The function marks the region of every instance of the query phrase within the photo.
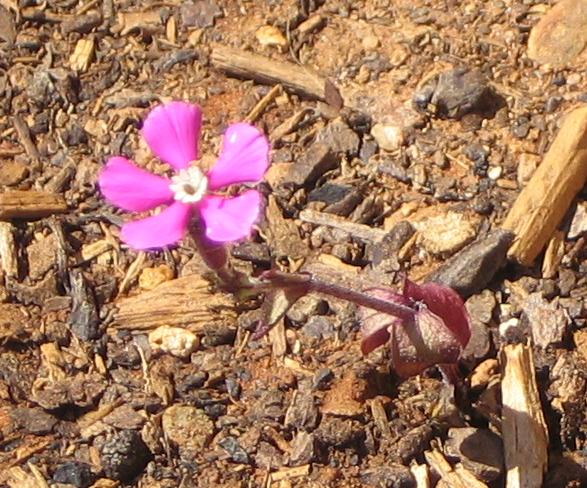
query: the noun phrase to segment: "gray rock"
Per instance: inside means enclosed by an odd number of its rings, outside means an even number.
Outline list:
[[[431,281],[449,286],[466,298],[484,288],[490,281],[499,269],[505,262],[508,249],[513,241],[514,235],[510,232],[499,229],[493,231],[487,236],[472,243],[450,258],[434,272],[427,277],[427,281]]]
[[[296,435],[292,442],[289,464],[291,466],[300,466],[312,462],[315,456],[315,440],[313,434],[301,431],[296,434]]]
[[[421,110],[430,112],[437,117],[459,119],[468,113],[484,111],[492,105],[494,95],[482,73],[477,70],[470,70],[466,68],[457,68],[442,73],[421,87],[413,96],[413,103]]]
[[[117,481],[129,482],[143,471],[148,463],[153,457],[151,452],[137,431],[129,430],[125,430],[116,433],[106,440],[101,450],[101,462],[105,473],[107,477]]]
[[[561,344],[570,322],[570,318],[567,312],[559,304],[557,299],[550,302],[543,298],[542,293],[538,292],[529,295],[522,306],[524,314],[528,319],[534,341],[538,347],[545,348],[552,344]]]
[[[318,424],[318,410],[315,403],[314,396],[311,391],[306,391],[298,390],[298,391],[286,412],[284,424],[289,428],[294,428],[299,431],[301,430],[310,431],[314,430]]]
[[[476,477],[485,482],[491,482],[498,478],[504,471],[503,462],[503,446],[500,437],[488,430],[469,427],[462,428],[451,428],[448,433],[448,438],[445,445],[446,454],[462,463],[464,467],[471,471]]]
[[[357,155],[359,150],[360,140],[358,136],[342,119],[339,118],[329,123],[324,129],[319,132],[316,138],[316,142],[325,144],[327,146],[335,153],[344,154],[353,157]]]
[[[361,473],[361,481],[365,487],[366,486],[380,488],[416,488],[417,484],[415,479],[409,468],[400,464],[391,463],[373,469],[369,469]]]
[[[212,27],[214,24],[216,19],[222,17],[222,11],[214,0],[198,0],[194,2],[183,2],[180,9],[182,23],[184,27],[194,27],[199,28]]]
[[[296,162],[292,164],[286,175],[285,174],[280,184],[297,187],[312,184],[326,172],[335,168],[339,165],[339,158],[335,152],[330,147],[322,143],[316,142],[308,148]]]
[[[485,324],[489,324],[492,318],[493,312],[497,304],[494,294],[489,290],[485,290],[479,294],[471,296],[466,302],[466,307],[471,317],[473,317]]]

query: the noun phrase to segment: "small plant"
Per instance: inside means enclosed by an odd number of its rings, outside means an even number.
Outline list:
[[[389,288],[378,287],[363,291],[321,280],[309,273],[289,273],[273,270],[264,273],[258,278],[242,275],[231,268],[225,244],[247,238],[260,213],[262,197],[257,190],[249,189],[234,198],[218,193],[230,185],[261,182],[269,163],[269,144],[265,136],[253,126],[242,123],[233,124],[226,130],[222,151],[216,164],[207,174],[196,164],[202,115],[198,106],[182,102],[172,102],[157,107],[150,112],[144,122],[142,133],[154,154],[174,168],[175,174],[170,178],[155,175],[140,168],[126,158],[119,156],[110,158],[99,178],[99,186],[106,199],[123,210],[141,212],[167,205],[159,214],[124,224],[121,231],[121,239],[131,247],[138,250],[163,248],[175,244],[183,238],[194,218],[199,224],[192,227],[192,234],[199,251],[224,288],[246,296],[265,294],[263,316],[258,328],[258,335],[263,334],[282,317],[298,298],[310,292],[317,292],[349,301],[359,306],[363,334],[362,351],[366,354],[386,343],[390,347],[392,364],[399,375],[404,377],[417,375],[430,366],[455,364],[470,338],[470,322],[462,298],[453,290],[445,286],[429,283],[420,286],[406,279],[402,295]]]

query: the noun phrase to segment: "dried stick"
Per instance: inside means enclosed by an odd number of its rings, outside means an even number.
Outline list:
[[[534,371],[534,364],[532,351],[529,346],[521,344],[505,345],[500,354],[500,360],[503,374],[501,386],[502,396],[502,432],[505,455],[505,462],[507,473],[506,488],[530,488],[542,486],[543,475],[547,467],[548,459],[547,449],[548,445],[548,434],[540,402]]]
[[[577,193],[583,188],[587,180],[587,106],[576,109],[567,115],[555,139],[540,165],[527,185],[517,198],[504,223],[503,228],[515,232],[516,238],[507,255],[521,264],[530,265],[547,244],[564,217]]]

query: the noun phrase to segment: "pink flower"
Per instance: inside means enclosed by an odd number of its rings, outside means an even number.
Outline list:
[[[364,355],[380,346],[388,343],[391,350],[391,362],[397,374],[403,377],[415,376],[430,366],[441,364],[453,364],[457,362],[471,335],[470,320],[463,301],[457,292],[446,286],[433,283],[419,285],[405,279],[403,294],[399,294],[388,288],[374,288],[368,292],[374,296],[412,308],[415,312],[414,320],[405,321],[393,316],[361,307],[363,340],[361,345]]]
[[[130,211],[141,212],[153,209],[161,205],[169,205],[157,215],[124,224],[121,231],[121,239],[131,247],[138,250],[164,247],[175,243],[182,239],[193,216],[198,214],[204,223],[206,236],[212,241],[223,242],[234,241],[247,237],[259,215],[261,206],[261,194],[255,190],[248,190],[235,197],[222,196],[214,192],[233,184],[259,182],[265,173],[269,163],[268,155],[269,145],[265,136],[253,126],[243,123],[232,124],[226,131],[220,156],[212,169],[205,175],[195,163],[198,156],[198,140],[203,114],[198,106],[182,102],[172,102],[154,108],[145,119],[142,134],[154,154],[175,169],[175,175],[170,179],[150,173],[138,167],[126,158],[118,156],[109,159],[99,178],[99,186],[106,199],[119,208]]]

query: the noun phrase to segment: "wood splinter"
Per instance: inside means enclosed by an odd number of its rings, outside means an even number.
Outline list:
[[[239,78],[250,79],[264,84],[273,85],[279,84],[288,90],[304,97],[326,101],[332,105],[342,106],[343,102],[336,88],[327,80],[308,68],[292,63],[278,61],[264,56],[225,46],[216,46],[212,51],[210,60],[214,67],[228,74]]]
[[[47,217],[54,214],[67,212],[67,204],[62,196],[45,192],[29,190],[31,191],[10,191],[0,194],[0,220],[19,219],[35,219]]]
[[[587,106],[576,109],[567,114],[557,135],[546,155],[523,191],[519,194],[504,223],[503,228],[515,232],[516,238],[508,253],[508,257],[528,267],[545,247],[562,221],[576,195],[584,186],[587,180]]]
[[[543,477],[548,465],[548,433],[540,401],[534,370],[534,361],[531,347],[523,344],[511,344],[503,347],[499,355],[502,371],[502,381],[501,385],[502,399],[502,433],[504,448],[506,471],[506,488],[529,488],[542,486]]]

